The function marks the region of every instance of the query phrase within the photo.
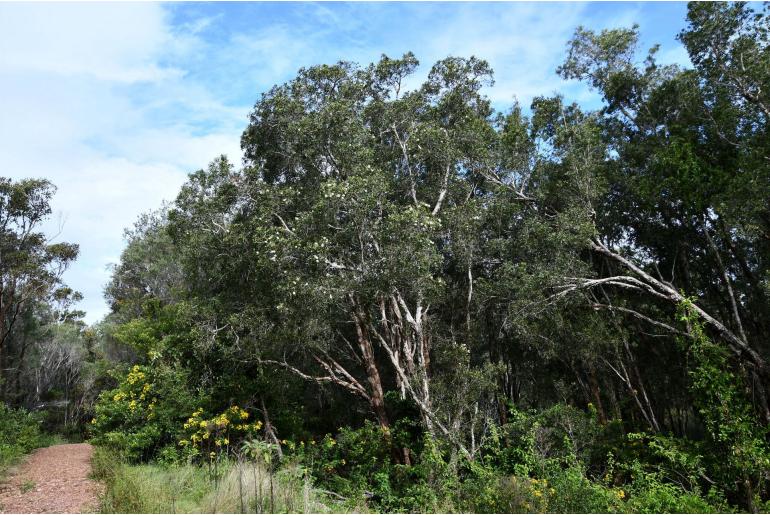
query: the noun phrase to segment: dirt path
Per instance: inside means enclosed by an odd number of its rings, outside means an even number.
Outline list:
[[[98,484],[88,478],[91,471],[92,446],[87,443],[58,445],[39,449],[29,456],[27,460],[18,466],[10,479],[0,486],[0,513],[70,513],[93,512],[98,509]]]

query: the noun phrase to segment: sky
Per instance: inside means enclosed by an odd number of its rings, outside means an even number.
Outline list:
[[[394,58],[412,50],[421,63],[412,84],[419,84],[435,61],[448,56],[475,56],[488,60],[495,71],[495,85],[485,90],[497,110],[506,110],[515,99],[527,107],[534,96],[558,93],[585,106],[596,107],[601,99],[582,84],[562,81],[555,73],[574,29],[580,25],[596,30],[639,24],[642,48],[660,43],[659,62],[688,65],[687,53],[674,37],[685,25],[685,2],[517,3],[396,3],[279,2],[193,3],[0,3],[0,176],[13,178],[46,177],[59,188],[52,204],[54,214],[44,228],[55,240],[79,243],[80,258],[64,275],[65,282],[85,296],[79,307],[87,312],[86,322],[98,322],[108,311],[102,291],[125,244],[123,233],[141,214],[174,199],[187,174],[206,167],[211,160],[224,153],[235,163],[241,160],[239,141],[251,108],[263,92],[292,78],[301,67],[347,60],[365,65],[386,54]]]

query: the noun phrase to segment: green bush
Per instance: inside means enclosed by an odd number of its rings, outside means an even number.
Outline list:
[[[546,499],[547,511],[565,513],[613,513],[626,511],[624,500],[627,496],[626,492],[621,488],[611,488],[589,478],[582,467],[574,465],[565,469],[551,472],[543,482],[543,494]]]
[[[391,465],[391,437],[378,426],[368,421],[360,429],[341,428],[335,440],[330,434],[319,441],[311,439],[297,443],[289,443],[289,451],[301,460],[310,470],[312,475],[322,487],[348,498],[364,498],[366,492],[369,497],[390,497],[390,488],[389,481]]]
[[[129,460],[147,460],[155,457],[160,450],[169,445],[175,445],[180,438],[185,420],[201,401],[199,397],[188,392],[185,373],[166,366],[144,366],[136,365],[122,378],[117,388],[102,392],[95,407],[95,416],[91,423],[90,429],[94,443],[112,448]]]
[[[524,410],[512,409],[507,424],[500,426],[493,426],[488,429],[490,433],[482,449],[480,458],[484,466],[493,468],[507,475],[527,476],[534,474],[542,475],[550,462],[558,463],[578,461],[587,467],[595,461],[597,451],[604,448],[608,440],[614,437],[615,425],[600,426],[594,413],[584,411],[568,405],[557,404],[543,410]],[[600,458],[605,458],[607,454],[605,450]]]
[[[414,449],[410,466],[400,463],[398,452],[401,443],[398,430],[386,431],[371,422],[358,429],[341,428],[334,439],[330,434],[319,440],[288,444],[289,450],[309,468],[317,484],[346,498],[350,507],[365,501],[370,509],[383,512],[460,512],[494,513],[563,512],[572,513],[701,512],[730,511],[717,489],[704,496],[700,484],[702,467],[689,442],[668,437],[639,434],[621,437],[614,424],[599,425],[594,415],[570,407],[557,405],[543,411],[513,412],[509,423],[501,427],[492,426],[485,444],[472,461],[452,453],[427,437]],[[634,457],[630,465],[617,466],[609,449],[626,448],[626,454]]]
[[[335,438],[328,434],[318,441],[311,439],[297,444],[290,442],[288,448],[290,453],[308,467],[317,484],[326,490],[332,491],[347,499],[350,509],[365,503],[371,508],[382,512],[425,511],[441,511],[446,508],[447,495],[441,495],[450,480],[444,459],[432,447],[412,440],[411,423],[405,419],[398,422],[388,431],[373,423],[367,422],[359,429],[341,428]],[[409,447],[411,464],[403,464],[403,447]]]
[[[635,513],[724,513],[732,511],[718,490],[712,489],[706,497],[702,495],[698,486],[686,489],[683,482],[676,484],[665,480],[666,476],[660,472],[645,472],[639,462],[635,462],[629,467],[632,472],[632,481],[627,487],[629,495],[628,511]]]
[[[20,457],[39,447],[50,445],[54,438],[42,432],[41,427],[44,417],[44,413],[31,413],[23,409],[13,409],[0,402],[0,472],[12,464]]]

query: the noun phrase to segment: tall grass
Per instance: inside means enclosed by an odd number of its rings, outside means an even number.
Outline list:
[[[327,498],[324,493],[312,487],[310,480],[299,466],[288,465],[275,472],[271,472],[259,462],[242,458],[219,462],[215,475],[208,467],[191,464],[166,465],[154,464],[128,464],[104,448],[96,448],[93,460],[94,478],[103,481],[105,486],[101,499],[101,512],[106,513],[324,513],[333,512],[338,513],[344,509],[335,499]]]

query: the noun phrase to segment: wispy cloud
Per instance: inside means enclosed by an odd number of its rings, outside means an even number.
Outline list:
[[[93,322],[106,312],[101,290],[107,278],[107,264],[121,253],[123,228],[131,224],[139,212],[157,207],[165,199],[172,199],[189,172],[203,165],[218,151],[239,157],[235,115],[205,88],[185,83],[184,57],[200,47],[194,36],[206,27],[203,21],[185,33],[177,32],[170,22],[169,12],[158,4],[0,4],[0,157],[3,174],[17,178],[35,176],[50,178],[59,188],[52,206],[65,222],[60,238],[81,244],[81,257],[64,278],[86,295],[83,304]],[[217,120],[203,128],[194,122],[202,120]],[[47,228],[52,233],[59,221],[56,217]]]

